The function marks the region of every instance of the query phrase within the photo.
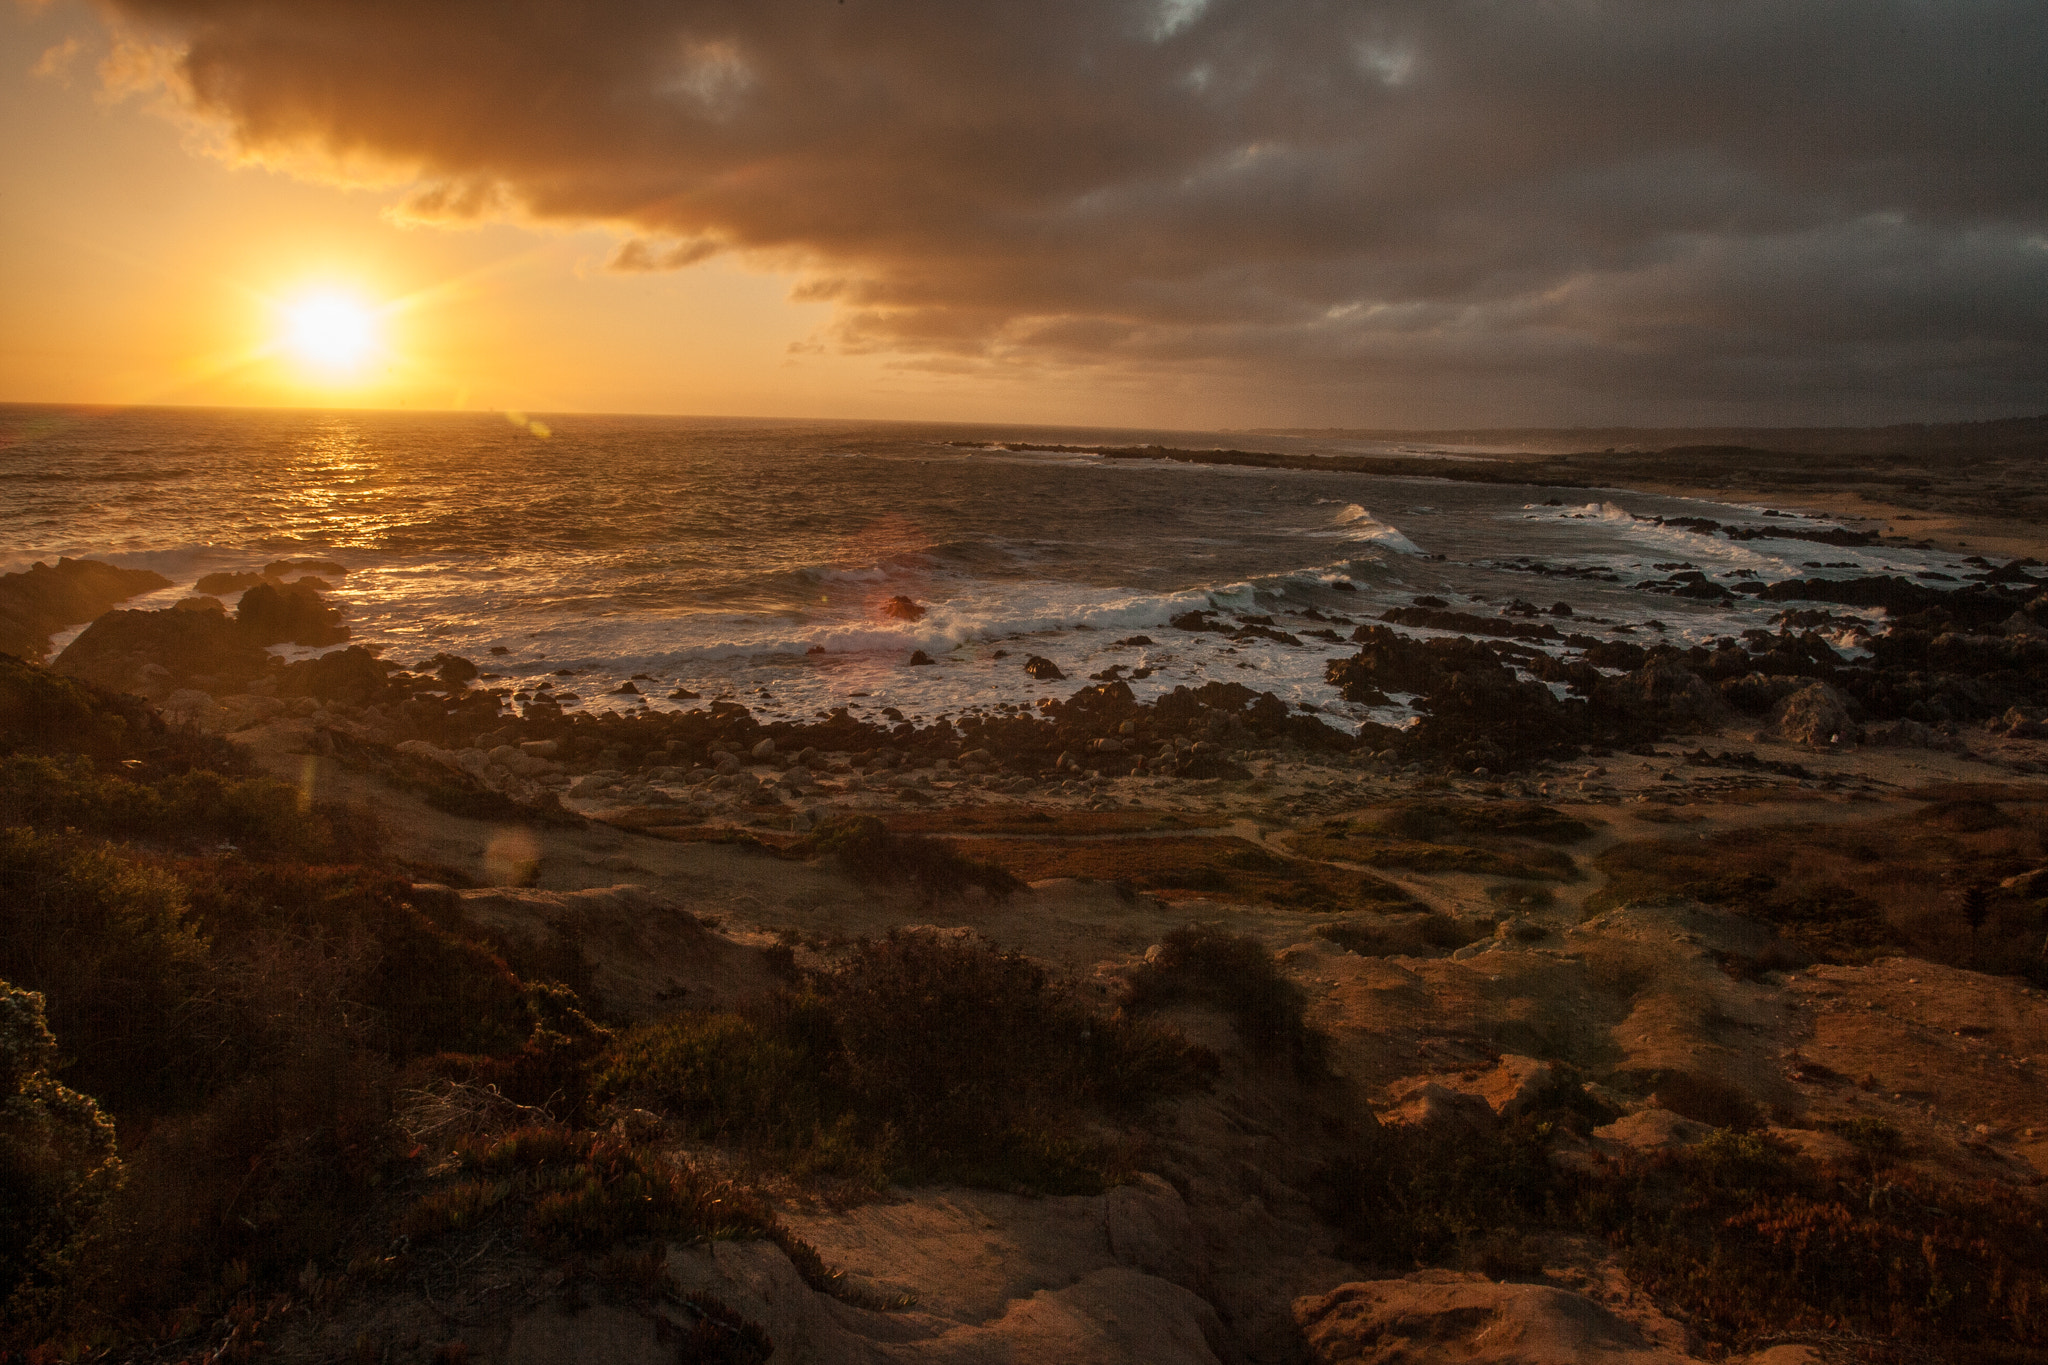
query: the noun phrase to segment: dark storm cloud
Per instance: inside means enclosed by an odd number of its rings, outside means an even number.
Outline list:
[[[384,159],[418,172],[414,214],[450,220],[513,211],[541,219],[614,222],[633,234],[612,264],[634,270],[683,267],[722,249],[802,271],[801,294],[839,305],[834,343],[947,367],[1066,366],[1117,383],[1189,375],[1314,419],[1442,420],[1743,415],[1822,418],[2048,407],[2048,5],[1987,0],[1263,0],[718,0],[392,1],[114,0],[123,16],[180,43],[192,99],[253,151]]]

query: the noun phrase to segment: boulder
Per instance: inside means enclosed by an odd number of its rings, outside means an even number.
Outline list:
[[[1064,680],[1067,675],[1052,661],[1041,656],[1031,655],[1023,666],[1026,673],[1037,680],[1047,682]]]
[[[1689,669],[1669,659],[1652,660],[1620,678],[1606,679],[1595,687],[1595,702],[1632,715],[1660,729],[1682,733],[1708,733],[1718,729],[1729,716],[1718,692]]]
[[[1846,700],[1838,690],[1824,682],[1814,681],[1788,696],[1773,709],[1772,724],[1782,737],[1792,742],[1818,747],[1853,741],[1857,736]]]
[[[914,621],[922,619],[927,613],[925,608],[907,596],[897,595],[886,600],[880,607],[881,614],[892,619]]]
[[[44,659],[50,634],[67,626],[93,620],[119,602],[140,594],[171,586],[170,580],[148,570],[118,568],[100,561],[60,558],[54,568],[38,561],[27,571],[0,576],[0,651],[36,661]]]
[[[1293,1311],[1314,1362],[1372,1361],[1379,1365],[1428,1365],[1453,1361],[1479,1365],[1688,1365],[1683,1329],[1652,1309],[1634,1309],[1627,1319],[1587,1297],[1543,1284],[1497,1283],[1478,1273],[1426,1269],[1400,1279],[1351,1282],[1327,1293],[1296,1299]]]
[[[368,651],[357,645],[308,659],[300,660],[286,666],[279,680],[279,695],[286,697],[308,697],[355,706],[368,705],[386,689],[388,668]]]
[[[1433,1141],[1463,1141],[1488,1133],[1494,1128],[1496,1114],[1485,1098],[1450,1087],[1433,1078],[1421,1078],[1396,1087],[1390,1097],[1395,1105],[1378,1116],[1383,1127],[1392,1130],[1407,1130]]]
[[[316,590],[300,584],[282,588],[265,581],[244,593],[237,607],[237,622],[245,636],[258,646],[285,643],[313,647],[345,641],[349,634],[339,609],[325,602]]]
[[[109,611],[98,618],[51,662],[53,670],[116,691],[161,696],[204,676],[211,689],[235,693],[266,671],[270,657],[228,618],[211,612],[157,611]]]
[[[349,571],[341,564],[332,560],[312,558],[299,558],[274,561],[266,565],[262,571],[263,578],[280,579],[291,573],[322,574],[332,577],[345,576]]]
[[[195,585],[195,590],[202,594],[217,594],[245,592],[265,581],[262,575],[251,572],[216,572],[201,577]]]

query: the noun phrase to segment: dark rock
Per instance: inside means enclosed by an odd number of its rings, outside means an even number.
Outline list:
[[[908,661],[908,666],[935,666],[935,661],[924,651],[920,649],[913,652]]]
[[[614,691],[614,695],[640,695],[639,689],[630,680],[621,684]]]
[[[925,608],[907,596],[898,595],[890,598],[881,605],[880,610],[881,614],[890,618],[908,621],[921,620],[927,613]]]
[[[1116,642],[1119,646],[1151,646],[1156,643],[1148,636],[1140,634],[1125,638]]]
[[[315,590],[295,585],[281,588],[266,581],[244,592],[237,609],[237,624],[244,636],[259,645],[286,643],[312,647],[345,641],[349,634],[339,609],[325,602]]]
[[[165,610],[161,611],[111,611],[100,616],[51,663],[57,672],[118,692],[134,692],[154,697],[191,684],[199,677],[211,677],[213,689],[236,693],[265,672],[271,660],[258,643],[222,613]]]
[[[1344,592],[1354,592],[1359,591],[1354,584],[1346,580],[1334,580],[1328,584],[1331,589]]]
[[[47,652],[49,635],[64,627],[90,621],[119,602],[142,593],[170,586],[170,580],[148,570],[117,568],[99,561],[60,558],[55,568],[38,561],[28,571],[0,576],[0,651],[39,662]]]
[[[226,594],[243,592],[266,581],[262,575],[251,572],[214,572],[201,577],[195,585],[195,591],[204,594]]]
[[[1825,682],[1814,681],[1786,697],[1773,712],[1773,723],[1783,737],[1793,742],[1816,747],[1823,747],[1842,742],[1853,742],[1857,735],[1845,697]]]
[[[1554,625],[1484,617],[1469,613],[1413,606],[1392,609],[1382,614],[1381,620],[1396,624],[1492,637],[1540,640],[1561,639],[1561,633]]]
[[[432,671],[444,683],[453,688],[465,685],[479,676],[479,670],[473,662],[463,657],[438,652],[423,667],[421,671]]]
[[[1595,700],[1607,707],[1639,718],[1646,724],[1657,729],[1687,733],[1706,733],[1718,728],[1728,717],[1719,693],[1692,671],[1672,661],[1659,658],[1620,678],[1603,678],[1594,691]]]
[[[1052,661],[1041,656],[1031,655],[1024,665],[1024,671],[1035,679],[1047,682],[1064,680],[1067,675]]]
[[[1192,632],[1228,632],[1231,628],[1227,625],[1215,620],[1210,612],[1197,610],[1181,613],[1170,618],[1169,624],[1176,629]]]
[[[226,610],[225,606],[218,598],[211,596],[194,596],[181,599],[173,605],[172,610],[183,611],[201,611],[224,614]]]
[[[354,646],[287,665],[279,677],[278,692],[281,697],[310,696],[321,700],[355,706],[368,705],[384,692],[387,686],[388,667],[363,648]]]
[[[337,562],[324,559],[305,558],[273,561],[262,569],[262,576],[269,579],[280,579],[292,572],[330,575],[337,577],[344,576],[350,571]]]

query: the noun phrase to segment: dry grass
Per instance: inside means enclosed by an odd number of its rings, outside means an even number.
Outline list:
[[[1068,877],[1120,883],[1167,900],[1200,897],[1275,904],[1336,913],[1366,907],[1399,907],[1411,903],[1408,893],[1393,883],[1366,873],[1282,856],[1237,836],[1162,835],[1127,839],[1068,840],[1000,837],[975,840],[971,846],[978,855],[1005,867],[1026,881]]]
[[[1608,882],[1586,902],[1589,913],[1642,898],[1677,896],[1729,907],[1772,926],[1782,937],[1815,956],[1852,963],[1902,951],[1951,965],[2023,975],[2048,983],[2048,964],[2038,952],[2048,920],[2048,906],[2019,892],[1998,888],[2001,880],[2048,864],[2048,810],[2035,801],[1944,795],[1910,812],[1857,824],[1804,824],[1739,828],[1704,837],[1629,841],[1605,851],[1594,864]],[[1965,907],[1972,890],[1983,893],[1984,922],[1973,931]]]

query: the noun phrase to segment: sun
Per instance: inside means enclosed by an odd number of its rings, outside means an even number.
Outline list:
[[[378,312],[359,298],[341,292],[325,291],[306,295],[286,306],[282,346],[309,366],[334,377],[343,377],[359,369],[378,347]]]

